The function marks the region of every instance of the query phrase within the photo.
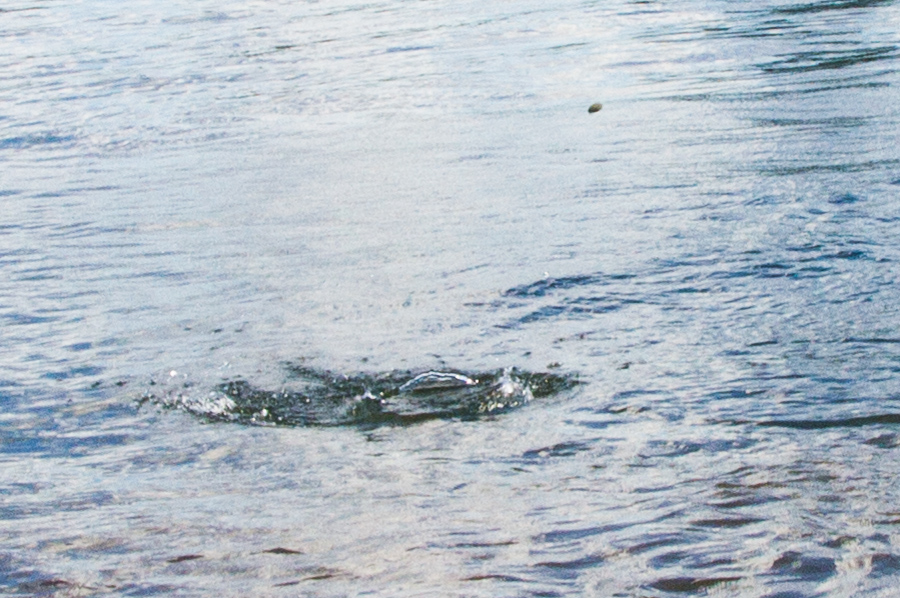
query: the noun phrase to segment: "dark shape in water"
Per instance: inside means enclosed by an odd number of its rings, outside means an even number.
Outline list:
[[[793,576],[807,580],[820,582],[838,573],[835,561],[828,557],[806,556],[796,551],[788,551],[774,561],[771,568],[772,573],[776,574]]]
[[[788,428],[802,430],[819,430],[837,428],[856,428],[877,425],[893,425],[900,424],[900,413],[885,413],[873,415],[852,417],[840,419],[794,420],[771,420],[759,422],[758,426]]]
[[[261,551],[264,553],[270,554],[285,555],[299,555],[304,553],[298,550],[291,549],[283,547],[277,547]]]
[[[842,69],[848,67],[854,67],[865,63],[896,59],[898,55],[898,47],[893,45],[886,46],[826,51],[807,51],[781,57],[777,61],[759,65],[764,72],[772,74],[811,72],[813,71]]]
[[[887,6],[892,4],[893,0],[835,0],[823,2],[816,2],[791,6],[780,7],[772,10],[773,14],[792,14],[815,13],[832,10],[842,10],[853,9],[857,10],[882,6]]]
[[[601,110],[602,108],[602,104],[600,103],[594,103],[589,107],[588,112],[591,113],[595,113]]]
[[[856,203],[860,201],[859,197],[850,193],[845,193],[845,194],[829,199],[828,202],[834,205],[845,205],[852,204]]]
[[[202,559],[204,555],[196,554],[188,554],[186,555],[182,555],[167,559],[166,563],[174,564],[193,560]]]
[[[289,363],[287,367],[290,377],[303,382],[303,389],[274,391],[258,388],[244,380],[232,380],[219,385],[204,398],[188,394],[146,395],[144,399],[168,407],[182,408],[206,420],[260,425],[309,426],[330,426],[353,425],[367,427],[386,425],[408,425],[439,418],[473,419],[514,409],[532,400],[565,391],[580,383],[575,377],[548,373],[532,373],[510,368],[491,372],[468,374],[452,371],[427,371],[423,373],[396,371],[386,373],[345,375]]]
[[[740,577],[699,578],[687,577],[678,577],[661,579],[649,585],[656,589],[673,593],[688,593],[695,594],[717,585],[740,581]]]

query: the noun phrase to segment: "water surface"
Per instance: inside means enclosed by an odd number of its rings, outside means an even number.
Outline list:
[[[17,0],[0,10],[0,512],[0,589],[14,595],[81,596],[686,596],[893,596],[900,572],[897,473],[900,357],[898,83],[900,12],[893,1],[763,2],[745,5],[717,0],[578,2],[205,2],[132,3]],[[478,381],[416,393],[407,383],[430,371]],[[486,399],[508,373],[513,402]],[[308,399],[326,407],[324,423],[300,405]]]

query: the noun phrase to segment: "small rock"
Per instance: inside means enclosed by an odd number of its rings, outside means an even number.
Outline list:
[[[590,113],[594,113],[599,111],[603,108],[601,103],[594,103],[589,107],[588,112]]]

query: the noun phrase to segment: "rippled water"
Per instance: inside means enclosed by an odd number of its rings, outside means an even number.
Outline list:
[[[51,596],[759,596],[894,596],[900,573],[900,491],[895,481],[900,440],[900,201],[900,6],[880,0],[734,3],[722,0],[533,2],[345,1],[97,2],[10,0],[0,13],[0,593]]]

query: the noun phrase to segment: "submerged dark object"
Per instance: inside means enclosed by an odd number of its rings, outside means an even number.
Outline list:
[[[452,371],[428,371],[421,373],[396,371],[380,374],[360,374],[348,375],[288,364],[289,377],[301,383],[302,389],[273,391],[259,388],[242,379],[232,380],[219,385],[205,396],[181,393],[144,397],[161,405],[184,409],[208,421],[220,421],[260,425],[304,426],[379,425],[406,425],[439,418],[472,419],[517,408],[534,399],[562,392],[579,384],[576,378],[559,374],[525,372],[513,368],[475,374]]]
[[[590,113],[594,113],[599,111],[603,108],[601,103],[594,103],[588,108],[588,112]]]

